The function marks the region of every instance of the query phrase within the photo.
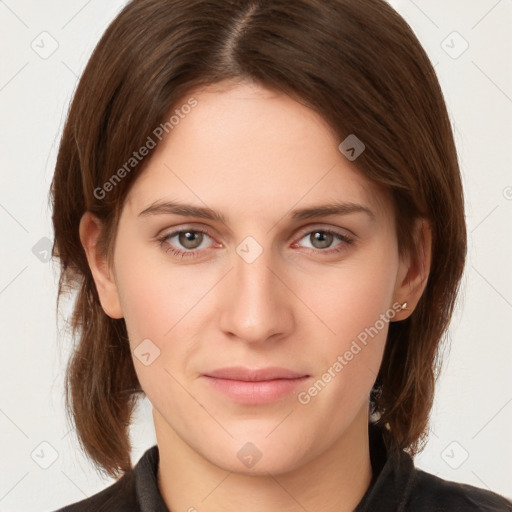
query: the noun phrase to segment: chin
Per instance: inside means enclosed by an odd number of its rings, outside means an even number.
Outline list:
[[[305,453],[301,446],[304,442],[304,432],[299,432],[294,436],[285,432],[271,439],[272,435],[266,439],[264,435],[256,436],[244,436],[244,440],[232,439],[225,443],[219,442],[215,443],[216,449],[212,452],[210,445],[203,450],[199,446],[197,450],[205,458],[220,469],[242,475],[263,476],[283,474],[294,470],[304,463]],[[284,441],[285,437],[288,442]]]

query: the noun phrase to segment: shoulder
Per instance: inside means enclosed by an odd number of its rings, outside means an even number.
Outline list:
[[[135,484],[133,470],[124,475],[117,481],[93,496],[60,509],[54,512],[89,512],[94,510],[96,512],[138,512],[138,508]]]
[[[466,484],[445,480],[421,470],[416,470],[412,485],[408,510],[425,510],[441,512],[477,512],[512,512],[512,502],[500,495],[490,491]]]
[[[158,446],[155,445],[147,449],[134,468],[127,472],[118,480],[100,492],[90,497],[60,509],[54,512],[138,512],[142,509],[157,512],[169,512],[159,492],[157,477],[159,458]]]

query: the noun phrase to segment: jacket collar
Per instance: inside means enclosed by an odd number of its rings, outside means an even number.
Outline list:
[[[369,423],[370,454],[373,476],[369,487],[354,512],[388,512],[392,510],[396,512],[405,512],[415,481],[416,470],[411,456],[403,451],[396,455],[389,454],[386,449],[381,428]]]
[[[396,512],[404,512],[414,484],[415,470],[412,458],[407,453],[402,451],[399,455],[393,456],[386,451],[381,429],[370,423],[369,428],[370,454],[373,476],[369,487],[354,512],[388,512],[392,510]],[[158,445],[154,446],[147,450],[134,468],[136,492],[140,512],[169,512],[159,490],[157,476],[159,458]]]

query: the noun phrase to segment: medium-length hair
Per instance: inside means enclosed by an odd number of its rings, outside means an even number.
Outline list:
[[[148,144],[159,126],[169,127],[169,118],[193,90],[212,84],[248,81],[285,94],[318,113],[342,142],[351,133],[365,144],[365,151],[353,162],[360,173],[389,193],[395,215],[399,254],[419,257],[414,228],[417,219],[428,219],[432,233],[432,258],[428,281],[417,307],[407,319],[390,323],[382,364],[370,396],[372,416],[382,426],[389,451],[407,450],[414,456],[426,438],[442,346],[457,297],[465,261],[467,244],[463,192],[455,144],[443,94],[431,62],[408,23],[383,0],[136,0],[128,3],[106,30],[95,49],[79,81],[62,134],[51,191],[54,234],[53,255],[61,261],[57,303],[65,292],[77,291],[70,322],[75,341],[66,371],[66,412],[75,425],[79,443],[99,470],[113,477],[132,469],[129,428],[137,397],[143,395],[132,360],[124,319],[112,319],[103,311],[79,235],[79,223],[84,212],[91,211],[104,223],[98,246],[110,263],[120,216],[127,193],[151,159],[149,155],[128,170],[126,166],[135,151]],[[113,175],[123,178],[112,182]]]

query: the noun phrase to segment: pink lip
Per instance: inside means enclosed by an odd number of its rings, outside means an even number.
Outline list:
[[[258,369],[250,369],[242,367],[231,367],[214,370],[202,376],[217,390],[231,398],[235,402],[247,404],[260,404],[272,402],[288,394],[305,381],[311,376],[283,368],[273,367]]]

